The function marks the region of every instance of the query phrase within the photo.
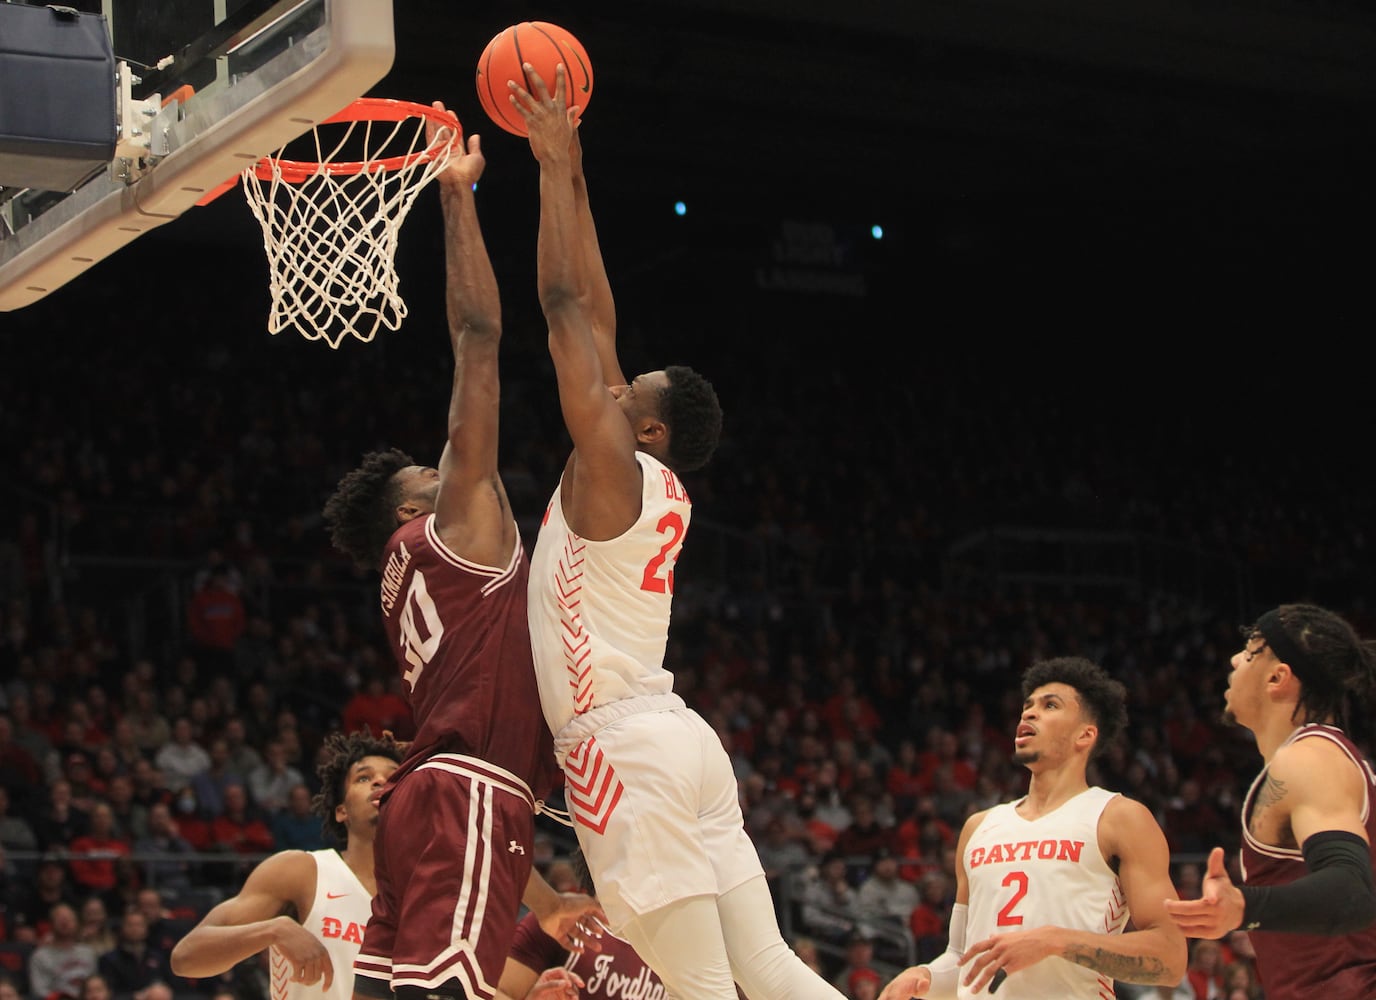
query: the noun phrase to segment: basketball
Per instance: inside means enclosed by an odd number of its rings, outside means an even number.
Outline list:
[[[545,82],[552,95],[556,85],[555,67],[562,62],[567,70],[567,106],[579,105],[585,112],[592,91],[593,77],[591,63],[583,46],[568,30],[549,22],[529,21],[510,25],[492,38],[480,55],[476,75],[476,85],[481,106],[492,121],[506,131],[521,137],[527,136],[524,120],[509,99],[508,80],[515,80],[533,94],[533,89],[522,68],[528,62]]]

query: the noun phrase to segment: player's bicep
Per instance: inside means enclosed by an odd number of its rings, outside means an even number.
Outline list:
[[[956,894],[954,902],[958,904],[969,904],[969,880],[964,861],[967,846],[969,841],[987,814],[987,810],[972,814],[964,824],[957,840],[955,872],[956,872]]]
[[[238,894],[218,904],[208,912],[202,923],[208,926],[235,926],[280,916],[288,906],[296,908],[298,919],[304,920],[315,892],[315,868],[313,859],[303,852],[294,851],[271,856],[260,863],[250,872]]]
[[[1118,859],[1118,877],[1131,913],[1133,925],[1139,929],[1167,926],[1174,927],[1165,910],[1164,901],[1178,899],[1178,893],[1170,877],[1170,850],[1164,834],[1149,810],[1140,803],[1119,796],[1105,811],[1107,824],[1101,848],[1105,853]]]
[[[1268,771],[1273,783],[1281,783],[1290,801],[1288,811],[1291,828],[1296,844],[1301,845],[1311,836],[1322,831],[1345,831],[1368,840],[1363,819],[1363,808],[1367,807],[1365,774],[1336,744],[1325,739],[1311,738],[1297,742],[1277,753]]]

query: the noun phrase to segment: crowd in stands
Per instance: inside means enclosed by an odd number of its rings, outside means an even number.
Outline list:
[[[1259,763],[1249,737],[1218,722],[1227,663],[1245,621],[1279,600],[1314,599],[1339,609],[1371,635],[1369,501],[1332,477],[1322,449],[1276,448],[1238,456],[1202,446],[1180,408],[1117,427],[1103,416],[1105,389],[1066,399],[1060,385],[989,378],[974,361],[866,380],[756,342],[690,361],[718,381],[729,424],[717,461],[687,482],[698,509],[682,562],[669,661],[679,691],[713,723],[735,761],[746,822],[760,849],[790,941],[852,1000],[871,1000],[898,967],[941,952],[954,891],[954,840],[967,814],[1019,794],[1026,775],[1009,761],[1022,669],[1041,656],[1085,654],[1129,686],[1130,733],[1093,765],[1091,780],[1145,802],[1167,831],[1180,894],[1198,893],[1200,857],[1215,844],[1237,852],[1239,799]],[[157,330],[137,353],[119,338],[92,338],[82,351],[51,351],[32,329],[5,342],[0,371],[0,439],[8,444],[0,542],[0,801],[0,1000],[164,1000],[231,990],[239,1000],[257,1000],[264,983],[256,966],[211,984],[177,981],[165,963],[175,936],[272,850],[325,846],[311,807],[317,753],[329,731],[364,727],[408,738],[410,717],[377,623],[375,584],[330,550],[318,516],[324,494],[362,452],[385,442],[433,462],[448,387],[443,337],[429,357],[410,328],[407,352],[380,342],[350,353],[279,342],[233,346],[224,330],[192,343]],[[987,576],[956,585],[943,570],[953,542],[999,523],[1160,537],[1236,569],[1231,588],[1145,579],[1100,588],[1064,575],[1048,586]],[[563,452],[539,320],[517,306],[504,394],[505,480],[524,527],[539,517]],[[1259,1000],[1245,934],[1193,945],[1189,977],[1176,991],[1130,995]],[[551,829],[541,864],[556,882],[568,844]],[[692,335],[681,331],[673,353],[693,354]],[[642,306],[642,324],[668,321]]]

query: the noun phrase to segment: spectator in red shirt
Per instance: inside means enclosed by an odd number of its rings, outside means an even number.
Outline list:
[[[246,612],[242,599],[234,586],[227,570],[222,566],[215,566],[208,574],[191,599],[188,609],[188,628],[193,643],[206,650],[223,653],[232,651],[246,628]]]
[[[412,725],[410,710],[405,701],[394,691],[389,691],[381,675],[371,675],[366,682],[345,705],[342,714],[342,728],[346,733],[366,731],[379,738],[386,732],[390,732],[398,739],[409,739]]]
[[[120,858],[132,854],[132,843],[118,835],[114,825],[114,814],[108,803],[98,802],[90,812],[90,828],[85,835],[76,837],[69,842],[68,848],[71,853],[70,868],[73,881],[79,889],[108,896],[117,888],[116,862]]]
[[[223,813],[213,819],[211,823],[211,841],[215,848],[246,854],[271,853],[274,849],[275,843],[269,827],[258,812],[251,808],[248,795],[243,785],[231,784],[224,788],[225,809]]]

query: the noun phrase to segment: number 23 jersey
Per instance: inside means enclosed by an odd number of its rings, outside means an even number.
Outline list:
[[[992,935],[1050,925],[1097,933],[1120,933],[1131,916],[1119,880],[1099,851],[1098,830],[1100,815],[1116,793],[1092,786],[1050,813],[1030,821],[1017,814],[1015,801],[991,808],[969,839],[962,860],[968,879],[967,947]],[[1053,997],[1074,1000],[1114,996],[1113,983],[1108,977],[1058,957],[1050,957],[1009,976],[997,993],[999,1000],[1030,1000]],[[957,994],[962,998],[975,996],[963,984]]]
[[[562,479],[548,505],[531,559],[529,582],[530,635],[542,705],[551,732],[557,735],[572,718],[596,706],[631,697],[672,692],[673,675],[663,667],[673,594],[674,568],[691,517],[691,501],[677,476],[657,459],[639,451],[642,484],[641,513],[633,525],[617,538],[603,541],[584,540],[567,526],[561,504]]]

